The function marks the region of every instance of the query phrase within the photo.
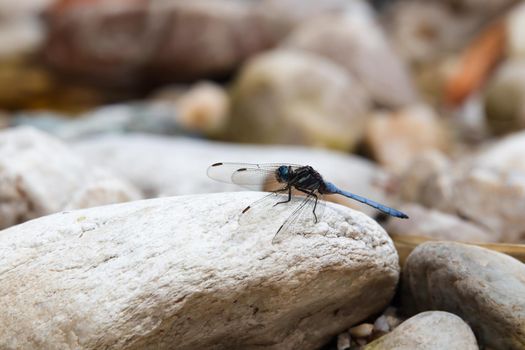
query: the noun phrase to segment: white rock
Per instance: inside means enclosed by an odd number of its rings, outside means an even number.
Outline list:
[[[415,349],[428,350],[440,350],[444,349],[453,350],[477,350],[478,348],[475,336],[469,326],[459,317],[451,313],[439,311],[431,311],[421,313],[407,320],[392,332],[367,345],[364,350],[411,350]]]
[[[487,232],[491,233],[491,240],[513,243],[522,241],[525,237],[525,218],[522,214],[525,210],[525,174],[520,171],[514,171],[504,166],[510,155],[502,155],[500,160],[494,161],[493,166],[488,165],[496,158],[488,157],[484,160],[473,158],[466,158],[457,162],[436,162],[428,157],[418,160],[409,168],[413,174],[407,173],[402,182],[402,195],[404,199],[419,203],[436,210],[458,216],[463,220],[472,223]]]
[[[74,144],[74,148],[95,164],[99,164],[109,168],[121,176],[126,178],[150,196],[162,196],[242,190],[242,187],[216,182],[207,177],[206,172],[208,166],[214,163],[224,161],[256,163],[270,163],[283,162],[311,165],[330,181],[345,189],[386,204],[390,201],[380,186],[388,180],[386,175],[381,169],[365,159],[333,151],[289,146],[262,146],[221,143],[184,138],[173,138],[144,135],[129,135],[125,136],[113,136],[81,141]],[[370,214],[376,214],[375,210],[338,196],[334,199]]]
[[[363,10],[340,12],[336,15],[324,16],[307,21],[294,30],[284,42],[285,47],[307,50],[328,58],[345,68],[352,76],[356,76],[377,103],[390,107],[399,107],[414,103],[418,98],[407,68],[390,46],[380,26],[375,20],[371,9],[362,2]]]
[[[389,218],[384,227],[390,234],[423,236],[443,240],[452,240],[470,242],[494,242],[499,237],[483,228],[449,213],[445,213],[438,210],[429,209],[416,204],[406,204],[398,208],[409,216],[411,220],[394,220]]]
[[[500,140],[479,153],[475,158],[474,162],[477,166],[486,168],[495,169],[511,173],[516,172],[525,174],[525,131],[521,131],[512,134]]]
[[[239,226],[236,219],[242,207],[263,195],[255,192],[186,196],[139,201],[56,214],[30,221],[0,232],[0,348],[35,349],[131,349],[261,349],[261,343],[268,349],[318,348],[338,332],[382,310],[393,295],[399,274],[398,257],[391,240],[377,223],[360,213],[337,205],[330,205],[321,222],[314,227],[304,226],[305,231],[312,229],[311,235],[291,235],[278,244],[270,244],[275,229],[266,223],[275,218],[263,217],[257,226]]]
[[[140,198],[138,191],[131,184],[117,178],[104,170],[92,166],[79,156],[72,152],[61,142],[43,133],[30,128],[15,128],[0,132],[0,229],[33,218],[62,210],[66,208],[75,208],[112,203],[118,201],[126,201]]]
[[[337,340],[337,350],[346,350],[350,349],[351,345],[351,340],[350,335],[346,332],[339,334]]]
[[[382,315],[376,319],[374,323],[374,330],[377,331],[386,333],[387,332],[390,330],[390,326],[387,319],[387,316],[383,315]]]

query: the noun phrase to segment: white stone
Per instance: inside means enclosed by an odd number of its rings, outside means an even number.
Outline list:
[[[19,349],[218,349],[279,349],[318,348],[335,334],[384,309],[393,295],[399,276],[398,256],[391,240],[377,223],[361,213],[336,205],[329,205],[322,222],[313,227],[303,222],[304,232],[313,231],[307,235],[290,235],[277,244],[271,244],[276,218],[262,217],[256,226],[239,226],[237,218],[242,208],[262,195],[256,191],[174,197],[132,202],[50,215],[15,226],[0,232],[0,349]]]
[[[80,156],[69,150],[66,145],[46,134],[30,128],[13,128],[0,132],[0,229],[32,218],[60,211],[66,208],[75,208],[107,204],[119,201],[127,201],[140,198],[139,192],[130,184],[123,180],[117,178],[106,171],[88,163]]]
[[[474,162],[477,166],[487,168],[501,170],[509,173],[516,172],[525,174],[525,131],[521,131],[512,134],[502,139],[483,150],[476,156]]]
[[[241,187],[222,183],[211,180],[206,174],[208,166],[217,162],[278,163],[284,162],[310,165],[319,171],[326,179],[347,190],[388,205],[392,200],[387,197],[383,188],[388,181],[386,173],[371,162],[359,157],[333,151],[292,146],[278,146],[244,145],[214,142],[185,138],[162,137],[136,134],[137,135],[115,136],[80,141],[74,144],[74,148],[92,162],[111,169],[117,174],[127,179],[150,196],[162,196],[243,190]],[[378,213],[374,209],[334,195],[334,200],[372,215]]]
[[[390,107],[396,108],[417,102],[418,98],[407,68],[390,46],[379,24],[371,14],[373,10],[364,2],[359,6],[365,8],[340,12],[335,15],[327,15],[306,21],[291,32],[290,36],[284,41],[283,45],[290,48],[301,49],[315,53],[330,59],[343,67],[353,76],[357,77],[360,82],[370,94],[376,103]]]
[[[422,236],[442,240],[451,240],[469,242],[492,242],[496,241],[499,235],[493,234],[489,231],[483,228],[452,214],[442,212],[438,210],[430,209],[413,203],[400,206],[399,209],[410,217],[410,220],[397,220],[389,218],[384,227],[389,234]]]
[[[469,326],[459,317],[451,313],[439,311],[431,311],[421,313],[409,319],[404,322],[392,332],[367,345],[363,350],[411,350],[415,349],[428,350],[477,350],[478,348],[475,336]]]

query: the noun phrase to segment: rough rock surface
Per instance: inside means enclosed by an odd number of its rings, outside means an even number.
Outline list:
[[[405,321],[392,332],[367,345],[363,350],[441,350],[445,349],[450,350],[478,350],[476,339],[471,329],[462,319],[455,315],[447,312],[437,311],[430,311],[421,313]]]
[[[393,107],[405,106],[417,102],[417,94],[413,85],[407,68],[389,45],[378,23],[374,20],[371,9],[364,6],[361,10],[357,9],[336,15],[320,17],[314,20],[306,21],[292,32],[282,45],[286,47],[301,49],[313,52],[330,59],[342,66],[352,75],[356,77],[369,93],[374,101],[384,106]]]
[[[271,245],[276,217],[263,217],[252,226],[239,226],[237,218],[242,208],[264,194],[255,192],[237,192],[154,199],[54,214],[0,231],[0,347],[6,349],[102,349],[279,349],[318,348],[333,336],[385,308],[393,295],[399,276],[398,257],[391,240],[377,223],[361,213],[336,205],[329,205],[321,222],[314,226],[304,221],[303,234],[289,235],[279,243]]]
[[[403,270],[403,305],[414,312],[426,310],[441,310],[451,312],[461,317],[472,327],[479,342],[483,345],[495,349],[523,349],[525,345],[525,277],[525,265],[510,256],[479,247],[449,242],[433,242],[420,245],[409,255]]]
[[[264,53],[255,57],[244,66],[232,89],[232,113],[229,128],[231,139],[246,142],[314,145],[344,150],[352,149],[363,135],[366,113],[371,104],[369,98],[359,82],[346,72],[344,68],[328,59],[318,55],[301,50],[280,49]]]
[[[384,227],[389,234],[406,235],[412,235],[428,237],[444,240],[450,240],[470,242],[495,242],[498,236],[470,222],[464,220],[456,216],[436,210],[426,208],[417,204],[412,203],[403,205],[397,208],[409,216],[411,220],[397,220],[393,218],[389,218]]]
[[[154,197],[161,196],[243,190],[238,186],[226,184],[211,180],[206,174],[206,170],[211,164],[222,161],[255,163],[279,163],[283,162],[310,165],[316,169],[328,180],[348,190],[386,204],[392,201],[386,194],[383,188],[388,185],[388,177],[381,169],[365,159],[338,152],[292,146],[267,146],[243,145],[205,141],[186,138],[171,138],[137,134],[122,136],[111,136],[81,141],[74,144],[74,149],[94,163],[108,168],[131,182],[148,195]],[[377,214],[376,210],[335,195],[333,199],[370,214]]]
[[[13,128],[0,132],[0,228],[4,228],[36,217],[60,211],[65,208],[78,208],[132,200],[140,198],[138,190],[126,181],[118,178],[104,170],[90,165],[83,158],[69,150],[66,145],[43,133],[30,128]]]

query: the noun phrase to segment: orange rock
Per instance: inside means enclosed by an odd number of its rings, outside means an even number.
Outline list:
[[[504,21],[497,21],[491,25],[483,32],[478,37],[470,46],[468,46],[461,56],[457,67],[445,83],[444,92],[444,99],[446,104],[455,106],[460,104],[473,92],[479,89],[483,84],[490,73],[504,55],[506,38],[506,33]]]

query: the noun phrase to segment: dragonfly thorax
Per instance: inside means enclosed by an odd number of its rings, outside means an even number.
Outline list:
[[[276,170],[277,174],[277,180],[280,182],[284,183],[288,182],[293,175],[293,171],[291,167],[289,166],[282,165]]]

